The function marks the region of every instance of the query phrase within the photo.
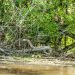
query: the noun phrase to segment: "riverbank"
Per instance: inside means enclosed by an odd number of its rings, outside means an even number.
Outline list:
[[[73,72],[75,69],[75,61],[68,61],[70,60],[64,61],[51,57],[52,58],[39,58],[41,59],[37,58],[27,58],[13,57],[3,57],[5,58],[0,58],[0,75],[75,75],[75,72]]]
[[[51,65],[47,64],[48,65],[44,64],[33,64],[23,63],[25,64],[21,63],[15,63],[17,64],[13,63],[7,63],[5,64],[0,64],[0,75],[75,75],[75,66],[65,66],[59,65],[61,66],[57,65],[58,66],[54,65],[50,64]]]
[[[62,60],[55,58],[52,57],[48,58],[27,58],[13,57],[5,57],[0,59],[0,64],[18,64],[22,65],[26,64],[39,65],[48,65],[61,66],[75,66],[75,61],[67,60]]]

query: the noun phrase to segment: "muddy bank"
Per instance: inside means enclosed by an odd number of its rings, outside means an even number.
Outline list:
[[[60,61],[62,60],[52,58],[51,60],[51,58],[47,59],[43,59],[31,58],[17,58],[7,57],[9,58],[0,59],[0,74],[3,75],[75,75],[75,70],[74,72],[75,68],[75,61]]]
[[[43,59],[35,58],[21,58],[15,57],[17,58],[13,57],[15,58],[11,57],[6,57],[8,58],[0,59],[0,64],[17,64],[21,65],[28,64],[41,65],[48,65],[61,66],[74,66],[75,65],[75,61],[66,60],[62,60],[54,58],[41,58]]]
[[[64,64],[64,61],[59,61],[61,60],[58,61],[57,59],[52,61],[48,59],[29,59],[31,60],[27,59],[22,60],[24,59],[16,59],[18,60],[12,59],[14,60],[3,60],[3,62],[0,62],[0,75],[75,75],[75,66],[71,64],[67,64],[69,65]],[[68,61],[67,63],[69,63]]]

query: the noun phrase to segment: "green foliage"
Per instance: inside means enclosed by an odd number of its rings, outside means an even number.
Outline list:
[[[53,41],[52,42],[53,45],[54,43],[54,39],[57,38],[58,38],[59,34],[59,28],[65,24],[69,25],[65,28],[65,29],[75,34],[75,4],[74,0],[1,0],[0,3],[0,25],[15,26],[25,26],[27,28],[28,26],[31,27],[27,29],[30,31],[31,32],[27,33],[27,34],[32,37],[33,37],[39,34],[44,34],[45,36],[45,34],[49,35],[49,40]],[[8,40],[15,36],[11,36],[10,33],[10,32],[9,32],[5,34],[6,36],[6,40]],[[37,34],[37,26],[39,31]],[[57,18],[55,21],[55,16],[57,16]],[[61,21],[64,24],[62,25],[61,26]],[[70,44],[70,41],[69,42]]]

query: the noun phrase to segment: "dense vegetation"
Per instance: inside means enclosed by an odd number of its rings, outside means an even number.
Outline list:
[[[0,42],[13,40],[16,39],[20,38],[24,39],[26,38],[31,40],[34,45],[38,46],[40,44],[50,45],[53,48],[52,55],[56,56],[60,56],[59,54],[71,51],[74,52],[75,50],[75,42],[74,44],[75,38],[75,34],[74,36],[75,32],[75,0],[0,0],[0,30],[2,29],[2,26],[12,26],[12,28],[9,27],[13,32],[14,33],[18,35],[14,38],[14,37],[11,33],[11,31],[9,31],[8,27],[4,28],[5,29],[2,31],[0,31]],[[22,28],[21,29],[20,36],[18,32],[19,29],[16,30],[14,27],[14,26]],[[68,46],[72,47],[73,45],[73,48],[72,49],[68,48]],[[3,37],[3,32],[4,30],[4,35]],[[25,30],[26,28],[26,32]]]

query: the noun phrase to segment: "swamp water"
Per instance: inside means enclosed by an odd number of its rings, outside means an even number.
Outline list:
[[[57,66],[43,65],[36,65],[26,64],[22,65],[24,64],[20,65],[22,64],[0,64],[0,75],[75,75],[75,66]]]

